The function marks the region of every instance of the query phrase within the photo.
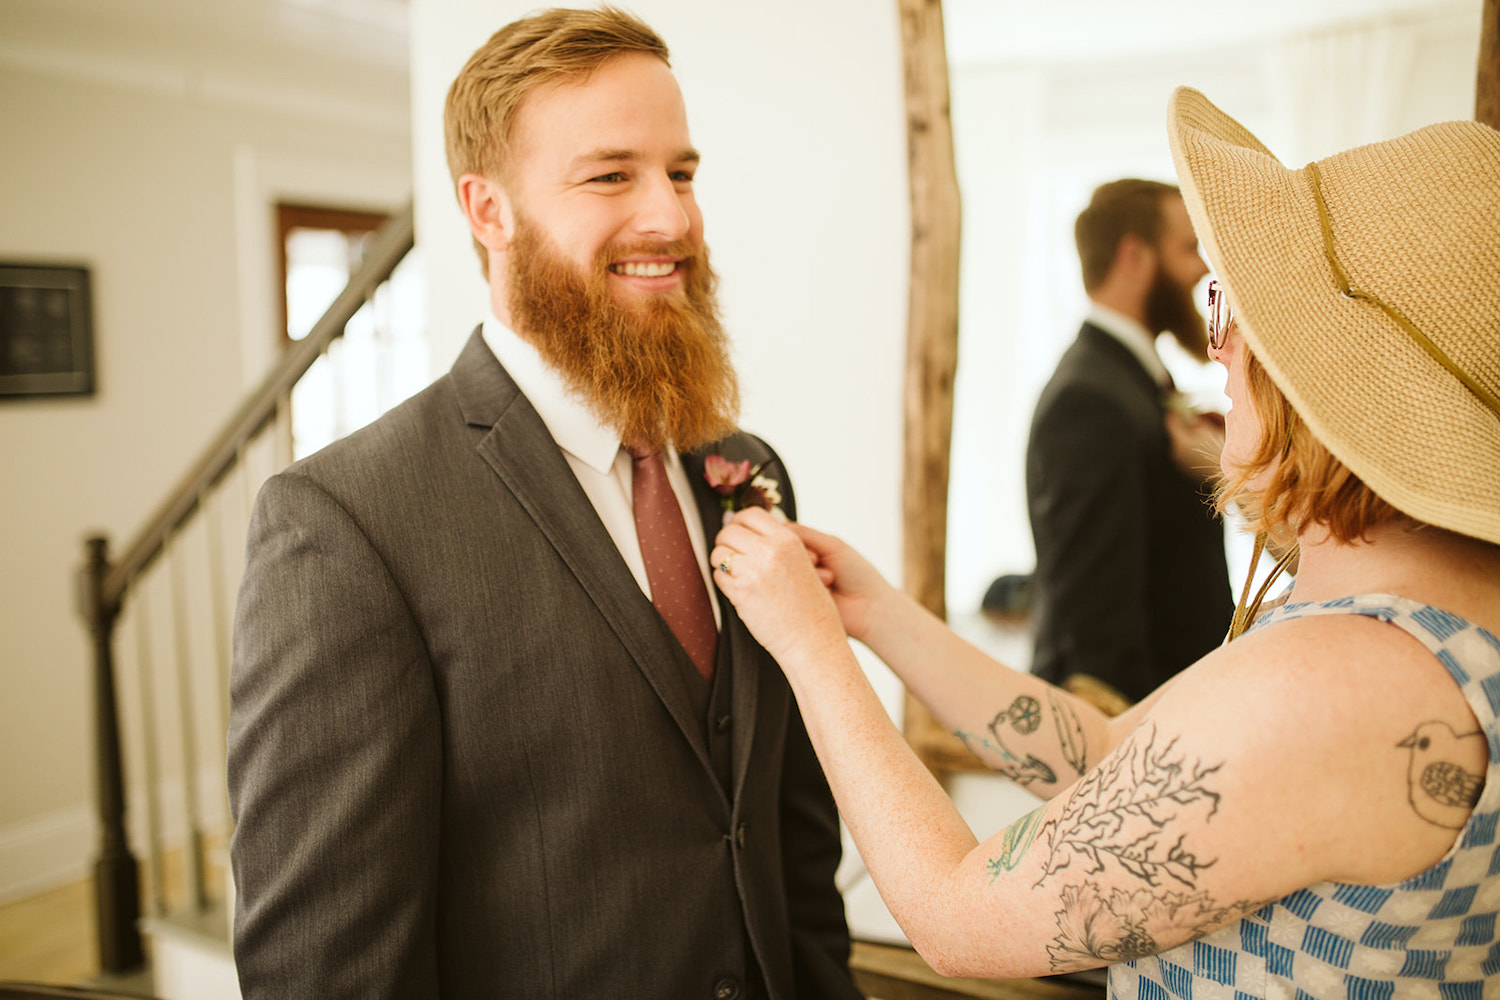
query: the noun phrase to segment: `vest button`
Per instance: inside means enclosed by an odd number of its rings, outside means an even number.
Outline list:
[[[713,991],[714,1000],[738,1000],[744,994],[740,984],[736,979],[729,977],[724,977],[715,984]]]

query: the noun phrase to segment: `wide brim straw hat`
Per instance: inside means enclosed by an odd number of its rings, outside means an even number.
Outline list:
[[[1401,137],[1341,152],[1295,170],[1284,167],[1252,134],[1193,89],[1176,89],[1168,105],[1169,135],[1183,197],[1203,248],[1225,289],[1241,336],[1315,436],[1382,499],[1417,520],[1500,545],[1500,133],[1472,120],[1435,124]]]

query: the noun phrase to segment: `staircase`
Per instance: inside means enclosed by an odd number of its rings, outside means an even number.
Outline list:
[[[232,612],[242,570],[241,555],[253,498],[261,483],[292,460],[290,403],[293,387],[339,339],[357,315],[367,323],[397,266],[413,248],[413,211],[409,204],[376,233],[356,274],[305,338],[292,344],[259,386],[249,395],[116,558],[105,536],[88,538],[76,597],[94,649],[97,793],[101,840],[94,872],[100,964],[106,978],[135,977],[149,967],[152,995],[165,1000],[239,1000],[230,944],[234,889],[226,857],[231,828],[224,775]],[[141,867],[125,825],[128,790],[143,821],[148,883],[141,892]],[[127,785],[126,770],[139,776]]]

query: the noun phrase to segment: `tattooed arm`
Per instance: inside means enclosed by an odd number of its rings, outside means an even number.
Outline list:
[[[732,563],[719,582],[787,674],[846,822],[880,892],[913,945],[936,970],[951,975],[1017,977],[1094,967],[1158,952],[1200,936],[1294,890],[1326,879],[1372,885],[1404,879],[1434,864],[1451,846],[1484,772],[1484,742],[1460,692],[1426,650],[1374,620],[1340,616],[1291,621],[1253,633],[1207,657],[1118,723],[1135,727],[1051,801],[982,844],[977,842],[944,793],[897,733],[848,649],[840,619],[885,655],[915,656],[920,645],[881,632],[910,626],[909,612],[883,599],[836,610],[792,535],[755,516],[722,533],[712,561]],[[893,617],[882,625],[860,617],[889,609]]]
[[[1069,785],[1107,753],[1113,739],[1108,718],[1091,705],[1035,676],[1006,667],[952,632],[911,597],[888,583],[870,563],[836,538],[796,524],[791,529],[814,556],[849,635],[867,644],[949,731],[955,732],[984,764],[1045,799]]]

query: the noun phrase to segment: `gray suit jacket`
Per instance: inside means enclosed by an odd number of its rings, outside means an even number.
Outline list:
[[[256,502],[235,628],[229,767],[237,905],[234,947],[245,998],[514,997],[518,998],[858,997],[847,973],[848,934],[832,875],[840,857],[836,811],[783,675],[719,595],[723,620],[716,701],[630,572],[544,425],[476,332],[449,374],[378,421],[269,480]],[[733,458],[767,456],[789,499],[784,472],[759,439],[740,434],[708,449]],[[711,540],[722,513],[701,475],[702,456],[684,456]]]

